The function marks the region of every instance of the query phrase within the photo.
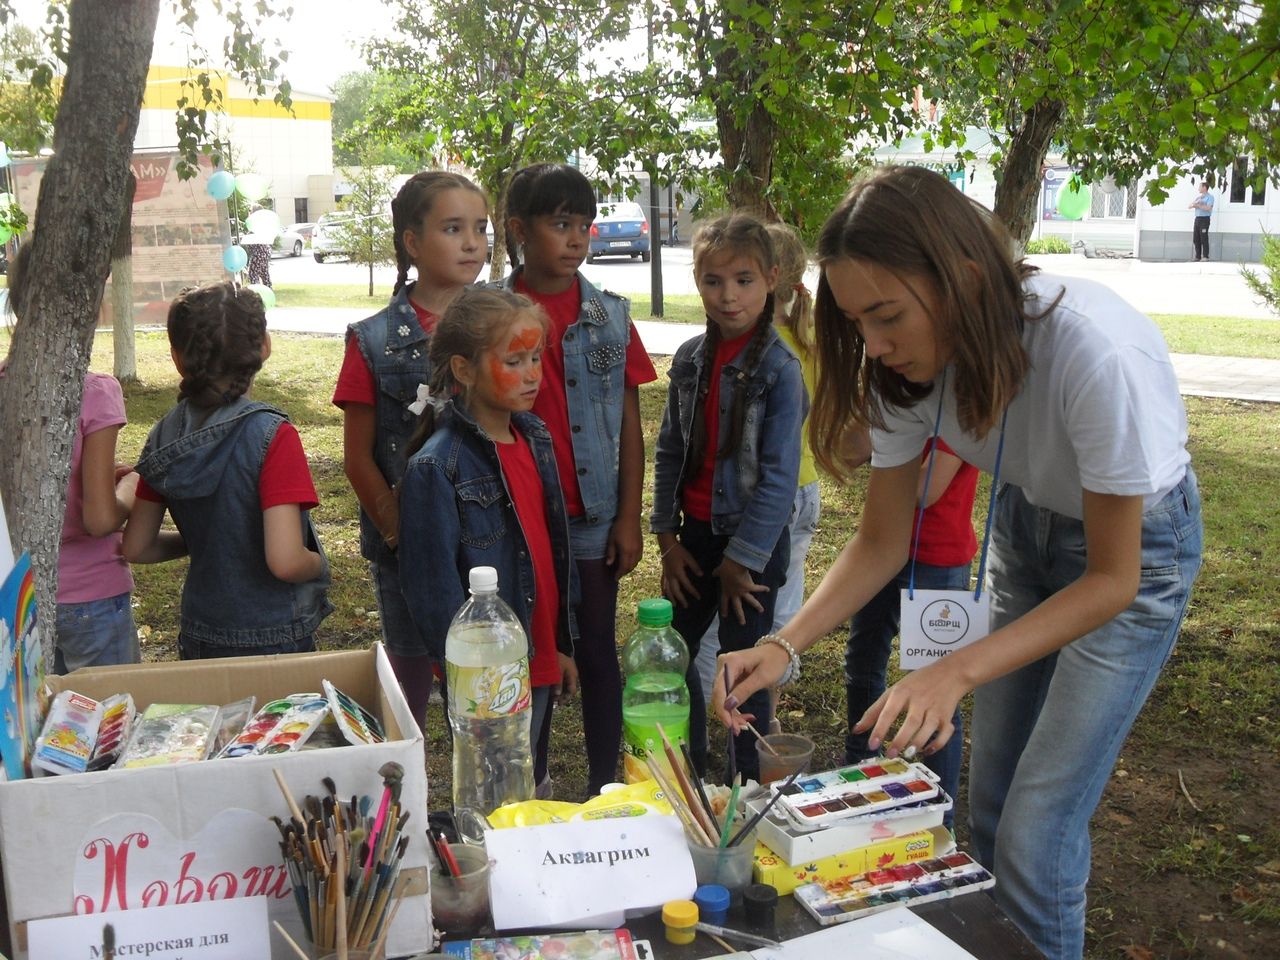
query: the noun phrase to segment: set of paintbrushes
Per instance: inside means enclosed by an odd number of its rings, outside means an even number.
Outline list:
[[[370,956],[379,956],[404,891],[398,877],[410,837],[404,832],[410,813],[400,809],[399,797],[404,770],[392,761],[379,769],[384,788],[375,814],[371,796],[339,798],[333,779],[323,778],[326,796],[307,795],[300,806],[293,797],[278,769],[273,772],[292,814],[288,824],[273,816],[282,836],[280,846],[306,933],[317,949],[335,951],[339,960],[346,960],[348,948],[372,949]],[[309,956],[290,940],[301,957]]]

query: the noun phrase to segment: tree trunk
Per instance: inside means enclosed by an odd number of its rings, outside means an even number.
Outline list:
[[[122,383],[131,383],[137,379],[136,369],[135,332],[133,312],[133,289],[131,228],[133,199],[136,192],[136,177],[130,172],[127,201],[112,249],[110,269],[113,325],[114,376]]]
[[[131,254],[118,259],[113,259],[110,266],[113,325],[114,375],[122,384],[135,382],[137,378],[135,342],[135,329],[133,313],[133,282],[132,259]]]
[[[778,135],[777,120],[753,91],[756,78],[750,73],[749,61],[739,57],[734,47],[728,45],[715,55],[716,81],[732,86],[733,95],[728,103],[713,95],[721,155],[727,181],[726,190],[730,208],[750,211],[768,221],[777,220],[777,214],[766,193],[770,185]],[[749,28],[763,47],[775,41],[761,27]],[[752,105],[744,120],[740,115],[737,107],[745,99]]]
[[[16,550],[31,550],[36,574],[40,632],[47,666],[52,664],[57,563],[72,445],[94,333],[115,237],[128,200],[129,166],[158,14],[159,0],[72,0],[69,9],[68,65],[54,127],[54,151],[40,184],[36,226],[30,239],[32,267],[23,300],[14,306],[21,321],[15,327],[6,376],[0,379],[0,433],[8,450],[0,460],[0,485]]]
[[[508,254],[509,247],[506,225],[507,213],[505,187],[510,178],[505,170],[499,183],[486,185],[494,200],[490,218],[494,234],[494,243],[489,272],[490,281],[499,281],[507,274]],[[511,266],[514,268],[516,262],[512,261]]]
[[[1044,161],[1053,138],[1065,114],[1065,105],[1059,100],[1042,99],[1024,114],[1020,126],[1013,133],[999,173],[995,196],[995,213],[1021,249],[1030,238],[1036,218]]]

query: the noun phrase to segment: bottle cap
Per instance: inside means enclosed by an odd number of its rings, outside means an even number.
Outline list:
[[[692,900],[675,900],[666,902],[662,909],[662,919],[664,924],[680,928],[691,927],[698,922],[699,916],[698,906]]]
[[[727,888],[719,884],[705,884],[697,887],[694,894],[694,901],[697,905],[701,916],[724,915],[730,907],[730,894]]]
[[[492,593],[497,591],[498,583],[498,577],[496,569],[490,566],[472,567],[469,573],[469,588],[471,593]]]
[[[747,886],[743,892],[743,909],[748,924],[755,929],[767,929],[773,927],[775,907],[778,901],[778,893],[776,888],[768,884],[756,883]]]
[[[670,625],[673,618],[673,609],[670,601],[664,598],[643,599],[638,605],[637,618],[640,625],[650,627],[660,627]]]

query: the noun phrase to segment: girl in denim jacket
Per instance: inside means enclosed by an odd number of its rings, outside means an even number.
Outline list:
[[[393,491],[405,468],[408,444],[417,422],[417,390],[431,379],[428,344],[439,317],[464,286],[473,283],[486,261],[487,203],[484,193],[466,177],[447,171],[423,171],[408,179],[392,202],[393,234],[398,271],[391,301],[382,311],[348,327],[346,351],[332,401],[343,410],[344,469],[360,504],[360,544],[362,556],[369,562],[387,653],[416,720],[425,729],[426,710],[432,686],[432,668],[421,649],[400,588],[398,559],[399,503]],[[416,270],[415,281],[409,281],[409,267]]]
[[[333,609],[326,596],[331,574],[309,513],[319,502],[299,436],[283,412],[247,397],[252,381],[272,350],[262,300],[256,293],[223,281],[184,291],[170,306],[167,327],[173,360],[181,377],[178,404],[152,428],[139,460],[136,496],[123,536],[123,554],[132,563],[153,563],[190,555],[190,563],[182,594],[179,649],[182,660],[313,651],[316,627]],[[178,530],[160,529],[167,510]]]
[[[571,599],[575,581],[569,547],[568,527],[549,432],[530,411],[542,380],[541,360],[547,325],[545,314],[527,298],[507,292],[472,288],[455,298],[438,324],[431,343],[431,397],[410,447],[413,451],[401,484],[400,582],[423,651],[443,661],[447,628],[467,597],[467,573],[475,566],[493,566],[498,572],[499,593],[518,616],[530,639],[530,672],[533,691],[532,740],[535,745],[535,780],[541,797],[550,796],[547,762],[552,706],[557,695],[571,696],[577,689]]]
[[[797,489],[801,428],[808,407],[799,360],[780,338],[772,322],[778,266],[766,226],[748,214],[735,213],[700,227],[693,240],[695,277],[708,319],[706,333],[681,345],[671,364],[669,395],[657,443],[652,524],[661,551],[663,593],[675,603],[674,628],[690,642],[691,665],[686,677],[691,692],[690,747],[699,775],[706,774],[706,713],[696,661],[698,641],[718,611],[720,648],[724,651],[742,650],[771,629],[778,589],[785,583],[790,556],[789,522]],[[740,769],[746,777],[759,779],[754,737],[744,731],[735,742]],[[746,708],[762,725],[770,722],[769,696],[762,689]]]

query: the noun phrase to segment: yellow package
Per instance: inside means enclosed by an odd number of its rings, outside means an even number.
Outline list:
[[[673,811],[656,782],[650,780],[626,786],[592,798],[582,805],[565,802],[532,800],[505,805],[492,812],[487,819],[494,829],[567,822],[571,820],[594,820],[633,817],[651,813],[670,815]]]

